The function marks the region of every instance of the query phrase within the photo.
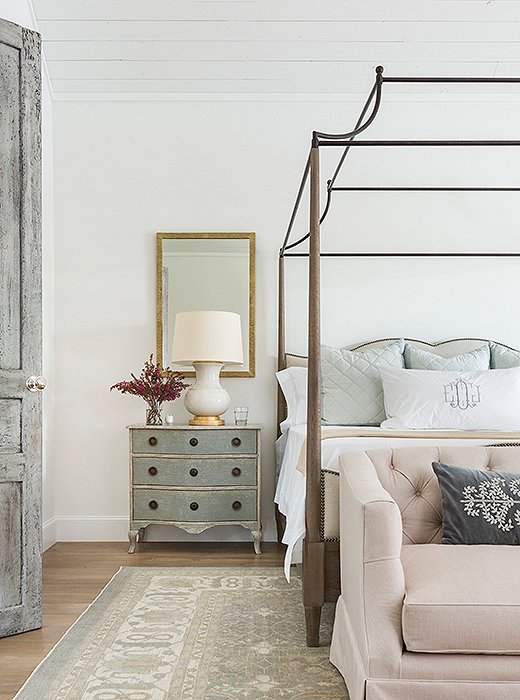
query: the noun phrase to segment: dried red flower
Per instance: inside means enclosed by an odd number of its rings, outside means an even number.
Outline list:
[[[173,371],[169,368],[162,369],[159,365],[154,363],[152,354],[144,366],[139,377],[131,374],[132,380],[119,382],[110,387],[110,390],[115,389],[124,394],[139,396],[145,400],[150,410],[159,413],[163,402],[176,400],[189,385],[183,382],[185,377],[182,373]]]

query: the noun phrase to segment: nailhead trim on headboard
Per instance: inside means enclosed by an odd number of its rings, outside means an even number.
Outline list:
[[[412,338],[404,338],[405,341],[413,343],[420,343],[432,347],[436,347],[462,341],[470,341],[486,343],[494,343],[508,349],[518,351],[517,349],[499,342],[488,339],[469,337],[463,337],[461,338],[456,338],[432,343],[418,339]],[[356,351],[362,348],[375,343],[396,341],[401,338],[382,338],[379,339],[368,341],[354,347],[350,348],[352,351]]]
[[[404,337],[404,340],[411,343],[419,343],[434,348],[452,343],[468,341],[487,343],[494,343],[508,349],[520,352],[519,350],[508,345],[490,339],[469,337],[455,338],[437,342],[432,342],[420,340],[420,339]],[[371,340],[348,348],[353,351],[358,351],[365,347],[378,343],[391,342],[399,340],[401,339],[398,337],[389,337]],[[299,354],[287,352],[285,356],[288,357],[293,357],[301,359],[307,359],[307,356]]]

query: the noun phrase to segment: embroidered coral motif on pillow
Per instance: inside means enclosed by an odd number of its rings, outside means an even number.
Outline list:
[[[504,532],[510,531],[516,526],[520,527],[520,511],[517,507],[512,511],[514,507],[520,505],[520,478],[508,481],[497,475],[491,479],[481,482],[477,486],[471,485],[465,486],[462,492],[463,497],[460,501],[463,505],[466,514],[473,517],[481,517],[489,524]]]

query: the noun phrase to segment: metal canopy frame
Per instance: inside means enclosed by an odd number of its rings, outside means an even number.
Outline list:
[[[336,134],[314,131],[308,156],[279,256],[278,370],[286,367],[285,330],[285,258],[298,257],[309,258],[307,439],[306,444],[306,501],[305,505],[306,531],[303,548],[303,594],[308,646],[318,646],[321,609],[326,596],[325,567],[325,543],[321,535],[321,413],[320,346],[320,257],[376,258],[473,257],[520,257],[520,252],[348,252],[321,252],[320,227],[330,210],[333,193],[338,192],[520,192],[520,187],[445,187],[383,186],[343,187],[335,185],[351,148],[396,147],[520,147],[520,140],[354,140],[373,123],[380,109],[384,83],[493,84],[520,84],[520,78],[507,77],[491,78],[465,77],[398,77],[384,76],[382,65],[375,68],[375,81],[353,130],[342,134]],[[331,178],[327,180],[326,201],[320,214],[320,165],[319,150],[323,147],[341,147],[343,150]],[[310,179],[309,231],[292,243],[290,239],[306,186]],[[280,423],[285,411],[284,399],[279,391],[278,411]],[[309,251],[295,250],[308,239]]]
[[[520,140],[353,140],[373,123],[380,109],[382,98],[382,87],[384,83],[429,83],[472,84],[486,83],[501,84],[520,84],[520,78],[507,77],[489,78],[467,77],[400,77],[384,76],[382,65],[375,68],[376,78],[359,118],[353,130],[343,134],[335,134],[313,131],[311,148],[330,147],[343,147],[344,149],[332,176],[327,182],[327,197],[324,211],[320,217],[320,225],[324,221],[330,209],[333,192],[348,191],[398,191],[421,192],[427,191],[446,192],[520,192],[520,187],[444,187],[440,186],[422,187],[384,186],[336,187],[335,183],[351,147],[504,147],[520,146]],[[288,252],[310,238],[310,230],[306,235],[289,244],[289,240],[311,170],[310,164],[311,158],[309,153],[287,230],[280,252],[280,257],[291,257],[297,254]],[[520,253],[428,253],[437,257],[467,255],[498,257],[520,256]],[[372,252],[360,254],[364,257],[376,257],[388,254]],[[370,116],[364,121],[366,113],[374,102]],[[354,253],[342,252],[333,255],[350,256]],[[391,254],[394,255],[420,255],[412,253]],[[298,258],[309,254],[298,252]],[[320,255],[331,255],[325,252]]]

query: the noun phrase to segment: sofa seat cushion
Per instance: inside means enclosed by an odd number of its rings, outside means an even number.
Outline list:
[[[432,653],[520,654],[520,549],[515,546],[499,545],[452,545],[424,544],[403,546],[401,560],[404,571],[406,592],[402,614],[403,640],[408,651]]]

